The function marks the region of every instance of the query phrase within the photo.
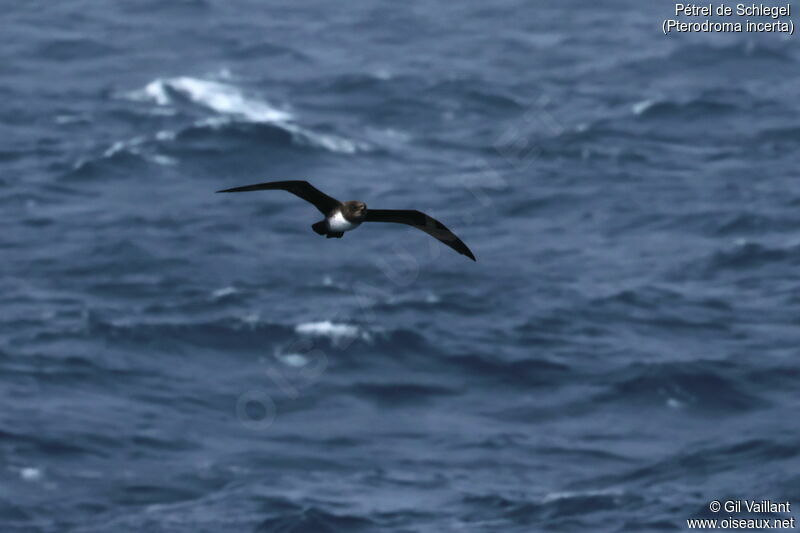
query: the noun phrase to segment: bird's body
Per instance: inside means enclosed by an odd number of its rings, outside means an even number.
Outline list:
[[[339,232],[346,232],[354,229],[360,226],[361,222],[352,222],[345,217],[341,210],[336,210],[333,214],[326,219],[328,226],[330,232],[338,233]]]
[[[336,209],[330,214],[326,220],[328,221],[328,228],[331,232],[336,233],[353,230],[360,226],[364,220],[364,216],[359,216],[355,214],[354,210],[345,210],[340,207]],[[352,202],[358,204],[362,202]],[[351,202],[345,202],[346,205]],[[366,205],[363,206],[366,210]]]
[[[368,210],[366,204],[360,201],[351,201],[341,202],[323,193],[307,181],[285,181],[269,182],[222,190],[217,192],[242,192],[260,190],[285,190],[313,204],[326,218],[312,225],[312,229],[319,235],[324,235],[328,238],[341,238],[345,232],[355,229],[365,222],[392,222],[410,225],[427,233],[463,255],[475,261],[475,257],[466,245],[454,234],[438,221],[419,211],[413,210]]]
[[[312,229],[320,235],[324,235],[328,238],[341,238],[345,232],[350,231],[358,227],[365,220],[366,206],[363,202],[353,201],[347,201],[339,204],[328,212],[325,219],[312,225]]]

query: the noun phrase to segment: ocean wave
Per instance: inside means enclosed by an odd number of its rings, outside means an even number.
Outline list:
[[[660,149],[660,142],[649,138],[645,138],[625,124],[620,124],[609,118],[602,118],[561,129],[540,128],[535,131],[523,132],[518,136],[510,139],[500,138],[491,144],[472,147],[471,149],[480,150],[493,156],[500,155],[509,162],[517,162],[522,166],[527,166],[535,160],[594,160],[626,162],[648,162],[648,148]],[[458,147],[452,144],[448,147]]]
[[[74,438],[59,438],[55,436],[42,435],[40,431],[26,433],[9,431],[0,427],[0,437],[4,443],[13,443],[17,453],[26,453],[46,456],[52,458],[60,456],[75,456],[83,454],[94,454],[103,455],[97,442],[101,439],[94,439],[92,435],[84,434]]]
[[[512,199],[512,203],[506,209],[506,213],[510,216],[523,216],[527,217],[537,214],[541,214],[550,211],[554,212],[568,206],[574,209],[578,206],[588,201],[588,195],[582,195],[574,193],[569,193],[559,192],[531,198],[521,197]]]
[[[774,41],[768,44],[764,41],[758,42],[752,40],[740,41],[729,44],[721,44],[710,41],[705,43],[693,42],[677,46],[665,54],[656,56],[642,56],[619,65],[621,70],[614,73],[619,77],[637,79],[644,74],[657,74],[662,77],[678,74],[685,77],[689,73],[700,75],[707,79],[727,78],[731,80],[727,87],[737,85],[735,81],[739,79],[739,73],[746,68],[751,76],[774,73],[780,69],[790,68],[796,61],[789,41],[782,42]]]
[[[156,141],[171,141],[186,135],[193,130],[209,130],[224,133],[238,124],[268,125],[279,129],[288,134],[291,141],[296,145],[317,148],[336,153],[349,154],[372,150],[371,145],[365,142],[357,141],[334,134],[315,131],[298,124],[296,117],[289,111],[280,109],[265,101],[247,95],[239,88],[228,83],[184,76],[180,77],[154,80],[141,89],[124,93],[123,97],[136,101],[153,103],[163,108],[186,102],[197,106],[207,111],[214,112],[213,116],[197,120],[188,128],[177,130],[161,130],[156,136]]]
[[[360,338],[366,340],[371,340],[371,335],[367,332],[354,325],[339,323],[334,323],[330,321],[321,321],[319,322],[310,322],[298,324],[294,329],[297,334],[315,337],[325,337],[335,342],[339,342],[350,339]]]
[[[292,328],[282,325],[251,321],[245,318],[237,319],[233,318],[207,321],[175,321],[138,319],[114,320],[108,321],[90,316],[86,334],[97,335],[116,342],[132,344],[147,343],[153,341],[169,341],[162,344],[165,349],[172,347],[180,349],[183,345],[215,349],[242,350],[252,349],[263,350],[273,344],[291,336]]]
[[[708,328],[726,330],[726,326],[719,323],[724,319],[709,322],[696,320],[698,311],[728,311],[732,308],[728,301],[718,299],[700,298],[690,293],[652,285],[645,285],[640,287],[623,289],[602,297],[593,299],[588,302],[589,307],[600,309],[603,314],[613,315],[618,313],[625,321],[670,325],[676,327]]]
[[[800,449],[795,442],[770,437],[769,439],[758,438],[745,440],[732,444],[726,444],[702,448],[696,447],[675,454],[646,466],[632,470],[619,476],[612,476],[605,480],[613,482],[630,481],[640,483],[659,483],[674,479],[697,479],[708,480],[714,473],[740,470],[742,465],[766,465],[795,457],[800,453]]]
[[[569,375],[571,368],[564,364],[540,358],[531,358],[512,361],[506,361],[498,358],[474,354],[452,356],[446,360],[469,375],[480,376],[486,379],[496,380],[507,385],[525,387],[538,385],[542,386],[555,384],[563,380]]]
[[[103,153],[98,156],[87,158],[82,158],[75,162],[61,177],[67,180],[104,180],[114,176],[124,177],[139,172],[143,173],[147,171],[148,160],[139,149],[134,147],[130,149],[123,145],[110,145]]]
[[[54,124],[62,125],[83,124],[81,125],[90,124],[92,121],[91,116],[87,114],[58,114],[53,119]]]
[[[800,261],[800,246],[791,246],[783,247],[769,246],[739,238],[732,247],[713,252],[711,256],[704,260],[703,270],[710,274],[727,270],[739,270],[756,269],[778,264],[795,265]]]
[[[0,162],[13,162],[22,159],[28,155],[28,152],[20,150],[0,149]],[[0,182],[1,183],[5,182]]]
[[[371,383],[356,383],[348,389],[352,394],[362,397],[380,406],[405,406],[411,404],[424,404],[438,397],[458,395],[459,391],[455,389],[438,385],[414,383]]]
[[[175,103],[177,98],[182,98],[221,114],[237,116],[255,122],[275,122],[292,120],[293,116],[288,112],[279,109],[266,102],[247,97],[236,87],[225,83],[190,77],[178,77],[166,79],[159,78],[150,82],[144,88],[125,94],[131,99],[139,101],[151,101],[160,106],[167,106]]]
[[[254,57],[261,61],[266,57],[285,57],[295,61],[301,61],[306,62],[310,61],[310,57],[300,51],[285,45],[278,45],[272,42],[266,41],[253,42],[253,40],[243,39],[235,48],[235,56],[240,59]]]
[[[448,79],[435,84],[426,91],[433,97],[432,101],[443,102],[454,101],[468,104],[470,109],[477,110],[481,109],[485,110],[518,112],[526,110],[526,105],[510,92],[503,91],[498,85],[479,79]]]
[[[267,140],[271,144],[281,146],[309,147],[323,149],[331,152],[343,154],[352,154],[363,151],[372,151],[371,145],[332,134],[328,134],[312,131],[290,122],[241,121],[229,116],[217,116],[195,121],[192,125],[177,131],[163,130],[157,134],[157,138],[164,141],[185,139],[207,135],[221,135],[227,138],[243,135],[244,140],[251,139],[255,141]]]
[[[638,102],[632,105],[631,109],[634,115],[645,117],[662,118],[701,118],[711,114],[734,113],[739,107],[734,103],[703,97],[684,100],[665,100],[649,99]]]
[[[3,366],[3,373],[21,378],[26,377],[46,380],[51,382],[80,384],[105,382],[109,384],[123,380],[129,382],[135,379],[147,377],[148,373],[120,365],[110,366],[105,362],[77,355],[61,356],[47,355],[39,353],[29,353],[13,359]]]
[[[746,375],[742,375],[743,369],[732,363],[721,364],[716,361],[693,361],[653,364],[634,364],[623,371],[612,386],[613,392],[603,395],[599,399],[614,400],[641,405],[659,405],[671,408],[687,408],[692,410],[731,411],[742,411],[764,407],[767,401],[749,392]]]
[[[221,300],[225,299],[240,292],[236,287],[231,286],[227,286],[213,291],[210,296],[211,300],[215,302]]]
[[[714,216],[714,234],[721,236],[737,235],[746,234],[750,235],[757,234],[761,234],[769,232],[794,232],[800,221],[796,220],[780,218],[775,216],[749,212],[742,212],[723,216]]]
[[[0,514],[8,527],[10,533],[26,531],[30,531],[29,523],[35,520],[37,516],[33,513],[26,510],[22,505],[8,501],[4,499],[0,498]],[[14,529],[17,525],[21,526],[17,529]],[[26,527],[23,529],[23,525]]]
[[[800,126],[788,126],[786,127],[767,128],[761,131],[754,137],[753,142],[760,147],[765,147],[775,153],[781,153],[796,149],[796,145],[800,143]]]
[[[65,37],[63,38],[52,38],[41,43],[33,53],[34,57],[38,56],[49,60],[64,61],[75,61],[85,59],[96,59],[99,57],[108,56],[118,51],[113,45],[94,39],[86,37]]]
[[[93,157],[80,159],[73,164],[71,169],[66,172],[63,177],[71,179],[83,179],[106,178],[111,173],[128,173],[140,167],[143,171],[148,163],[164,166],[173,166],[178,164],[178,160],[161,152],[155,139],[142,136],[137,136],[127,140],[114,142],[98,155]]]
[[[42,468],[32,467],[23,467],[19,469],[19,475],[22,480],[32,482],[36,482],[42,480],[44,474]]]
[[[169,166],[177,164],[177,160],[171,157],[155,152],[145,150],[147,139],[143,137],[136,137],[127,141],[118,141],[113,144],[102,154],[102,158],[110,159],[119,154],[128,154],[141,157],[146,160],[164,166]]]
[[[635,494],[628,493],[621,490],[607,489],[609,490],[595,490],[552,492],[536,498],[522,499],[501,496],[496,494],[476,495],[468,495],[463,498],[464,502],[484,517],[507,520],[512,522],[529,524],[533,522],[570,518],[576,519],[583,515],[599,512],[609,512],[613,509],[622,509],[640,504],[644,498]]]
[[[757,42],[753,40],[723,45],[718,45],[710,43],[695,43],[683,46],[674,50],[669,56],[670,60],[677,61],[676,65],[716,65],[728,63],[734,63],[738,72],[744,64],[757,64],[762,67],[769,67],[770,63],[777,64],[794,63],[795,61],[790,51],[791,49],[788,44]]]
[[[212,153],[229,152],[229,147],[223,143],[231,141],[258,145],[261,152],[264,146],[301,148],[308,147],[346,155],[373,150],[371,145],[330,134],[317,133],[292,124],[238,122],[222,116],[197,121],[190,126],[177,130],[161,130],[151,137],[138,137],[113,143],[95,157],[79,159],[62,177],[69,179],[84,179],[108,178],[110,172],[130,177],[137,169],[146,173],[146,165],[177,166],[184,154],[208,151]],[[200,146],[193,146],[192,142],[198,142]]]
[[[334,93],[345,94],[359,92],[367,94],[373,94],[405,87],[420,87],[424,81],[418,77],[402,76],[394,77],[385,72],[375,73],[365,72],[345,73],[334,76],[326,76],[311,82],[317,89],[326,93]]]
[[[361,353],[365,350],[387,352],[420,348],[422,342],[421,337],[412,331],[403,329],[391,330],[326,321],[303,322],[293,325],[261,321],[258,315],[177,321],[164,318],[143,316],[134,318],[106,320],[89,313],[82,327],[56,332],[40,333],[34,340],[43,341],[58,338],[83,338],[87,336],[98,336],[121,345],[139,345],[159,341],[164,350],[181,352],[186,347],[206,348],[212,350],[269,352],[291,366],[302,362],[298,357],[310,349],[329,349],[343,354],[351,350]]]
[[[410,309],[417,308],[426,308],[444,303],[442,297],[430,291],[422,292],[414,292],[410,291],[395,293],[382,293],[366,294],[365,290],[363,294],[358,293],[358,300],[363,307],[378,310],[389,309],[406,308]],[[350,286],[345,289],[351,295],[353,290]],[[445,305],[449,307],[452,300],[448,299]]]
[[[273,516],[263,520],[256,529],[256,533],[318,532],[322,533],[344,531],[375,531],[377,525],[371,520],[363,516],[330,513],[314,506],[296,505],[287,503],[286,506],[291,505],[293,509],[282,509]]]

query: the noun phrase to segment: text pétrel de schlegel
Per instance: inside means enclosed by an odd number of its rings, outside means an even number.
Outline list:
[[[757,16],[769,17],[776,19],[791,16],[791,4],[776,6],[762,4],[737,4],[734,9],[720,4],[715,8],[714,4],[691,4],[675,3],[675,15],[696,16],[729,15],[735,14],[738,16]],[[731,11],[722,11],[727,8]]]

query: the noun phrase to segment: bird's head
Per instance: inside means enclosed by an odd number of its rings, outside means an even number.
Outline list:
[[[360,201],[348,201],[343,205],[346,216],[351,219],[363,219],[366,215],[367,211],[367,207],[365,203]]]

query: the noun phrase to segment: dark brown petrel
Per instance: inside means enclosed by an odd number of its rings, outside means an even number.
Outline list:
[[[410,225],[427,233],[463,255],[475,261],[475,257],[467,246],[443,224],[418,210],[379,210],[367,209],[366,204],[360,201],[351,201],[341,202],[323,193],[306,181],[295,180],[270,182],[238,187],[217,191],[221,193],[263,190],[285,190],[314,205],[327,218],[312,225],[312,229],[319,235],[324,235],[328,238],[341,238],[345,232],[355,229],[363,222],[390,222]]]

